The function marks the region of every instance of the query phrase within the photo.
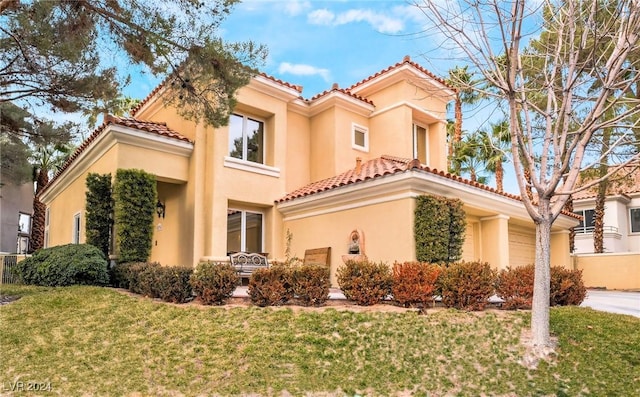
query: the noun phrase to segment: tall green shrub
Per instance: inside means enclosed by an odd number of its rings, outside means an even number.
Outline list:
[[[100,249],[107,259],[109,254],[111,228],[113,220],[113,204],[111,188],[111,174],[106,174],[88,173],[86,180],[87,191],[86,194],[86,242]]]
[[[116,174],[114,189],[115,207],[115,214],[116,244],[118,248],[118,262],[146,262],[149,258],[152,245],[154,215],[157,196],[155,176],[141,170],[127,169],[119,169]]]
[[[449,263],[455,262],[461,258],[463,244],[465,239],[466,219],[462,206],[462,202],[458,199],[449,199],[442,197],[425,195],[417,197],[414,225],[414,233],[416,245],[416,256],[418,261],[434,263],[444,262]]]

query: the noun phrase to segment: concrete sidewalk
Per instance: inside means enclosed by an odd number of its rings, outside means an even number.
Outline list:
[[[346,300],[346,298],[339,288],[330,288],[329,299],[336,300]],[[232,297],[245,298],[249,297],[247,290],[248,286],[238,286],[233,293]]]
[[[626,314],[640,318],[640,292],[615,291],[599,290],[588,290],[586,298],[580,306],[583,307],[589,307],[596,310],[620,314]]]

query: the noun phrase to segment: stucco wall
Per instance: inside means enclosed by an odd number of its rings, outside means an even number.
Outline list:
[[[581,254],[573,256],[574,268],[581,270],[586,288],[596,288],[603,287],[609,289],[627,290],[631,289],[636,290],[640,290],[640,252],[634,253],[600,254]]]

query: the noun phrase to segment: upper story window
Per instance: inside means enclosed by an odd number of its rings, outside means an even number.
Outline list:
[[[368,129],[362,126],[356,124],[352,124],[352,148],[362,151],[369,152],[369,134]]]
[[[415,124],[413,124],[413,159],[418,159],[421,164],[428,164],[428,141],[427,137],[428,131],[425,127]]]
[[[630,227],[631,233],[640,233],[640,207],[636,208],[630,208],[629,213],[630,223]]]
[[[583,219],[578,226],[577,225],[574,229],[576,233],[592,233],[594,229],[594,224],[595,220],[594,213],[595,211],[592,209],[588,209],[586,210],[578,210],[574,212],[577,214],[583,216]]]
[[[49,235],[50,215],[50,209],[48,206],[45,211],[45,218],[44,239],[44,248],[48,248],[49,246]]]
[[[242,160],[261,164],[265,164],[264,122],[245,116],[237,114],[232,114],[230,118],[229,129],[229,156],[235,158]]]

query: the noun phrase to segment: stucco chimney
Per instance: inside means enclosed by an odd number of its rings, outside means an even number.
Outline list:
[[[103,123],[106,124],[113,122],[115,122],[116,118],[112,115],[106,112],[104,113],[103,114]]]
[[[339,87],[338,83],[333,83],[332,88],[332,90],[338,90],[339,88]]]
[[[356,157],[356,163],[355,172],[356,174],[360,174],[362,170],[362,160],[360,157]]]

